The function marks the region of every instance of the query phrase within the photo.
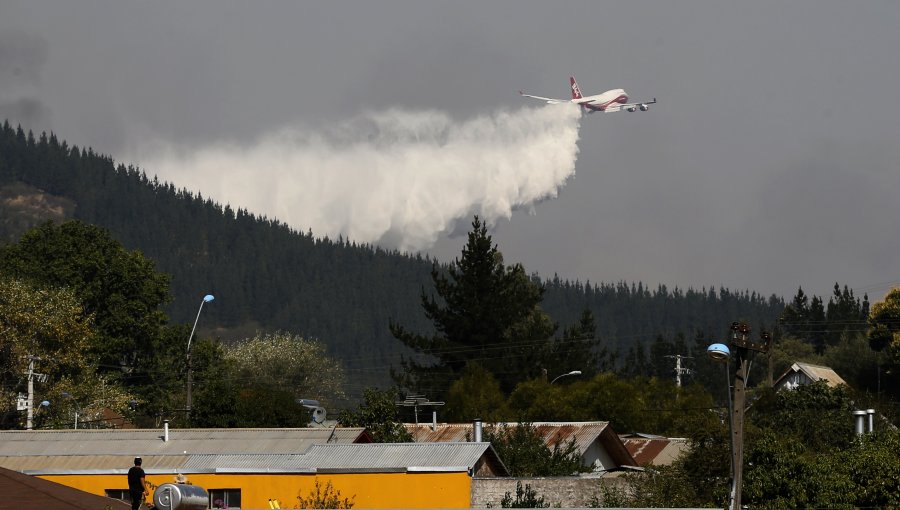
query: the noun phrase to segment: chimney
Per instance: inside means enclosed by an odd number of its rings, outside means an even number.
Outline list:
[[[867,409],[866,412],[868,416],[868,432],[870,433],[874,432],[874,419],[875,409]]]
[[[163,421],[164,429],[164,434],[163,438],[164,442],[168,442],[169,440],[169,421],[170,420],[166,419]]]
[[[432,416],[432,431],[436,431],[437,421],[436,411],[433,411]]]
[[[479,417],[473,420],[473,442],[482,442],[482,421]]]
[[[863,435],[865,432],[865,419],[867,412],[863,410],[854,410],[853,414],[855,421],[855,431],[857,435]]]

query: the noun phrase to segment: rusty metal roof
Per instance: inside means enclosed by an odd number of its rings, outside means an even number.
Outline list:
[[[609,426],[609,422],[601,421],[594,422],[534,422],[530,423],[544,439],[546,444],[551,447],[558,442],[565,444],[574,439],[581,453],[584,453],[587,449],[603,432]],[[440,423],[433,430],[431,424],[421,424],[417,425],[408,423],[404,425],[417,442],[463,442],[472,441],[473,433],[473,423]],[[485,423],[483,428],[488,429],[492,427],[516,427],[521,424],[517,422]]]
[[[8,469],[0,468],[0,493],[3,497],[0,501],[0,507],[14,509],[69,510],[94,510],[104,508],[108,508],[112,510],[126,510],[130,508],[129,504],[119,500],[95,495],[56,483],[16,472]]]
[[[638,466],[645,467],[649,465],[659,466],[672,464],[671,463],[688,448],[686,439],[680,438],[650,437],[623,437],[622,440],[625,446],[636,462]]]
[[[558,443],[563,446],[574,439],[580,455],[584,456],[590,447],[596,443],[601,445],[619,465],[635,466],[635,461],[613,431],[607,421],[586,421],[584,422],[534,422],[530,423],[544,439],[546,445],[551,448]],[[404,424],[416,442],[462,442],[471,441],[474,426],[470,423],[440,423],[433,429],[431,423]],[[505,422],[501,423],[484,423],[485,429],[492,427],[518,427],[520,422]]]
[[[169,429],[169,441],[163,441],[163,429],[40,430],[36,431],[0,431],[0,456],[30,456],[101,455],[141,457],[200,454],[283,453],[302,453],[315,443],[366,443],[372,440],[364,428],[284,428],[280,429]]]

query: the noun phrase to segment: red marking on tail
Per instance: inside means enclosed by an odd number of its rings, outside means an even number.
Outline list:
[[[572,99],[579,99],[583,98],[582,94],[574,76],[570,76],[570,84],[572,96]]]

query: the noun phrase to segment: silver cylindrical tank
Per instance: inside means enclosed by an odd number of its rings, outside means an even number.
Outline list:
[[[156,488],[153,495],[153,503],[160,510],[204,510],[208,508],[209,504],[209,498],[208,494],[202,487],[186,484],[179,484],[165,483]]]

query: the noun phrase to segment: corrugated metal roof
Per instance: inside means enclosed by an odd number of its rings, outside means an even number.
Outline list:
[[[551,448],[557,443],[564,445],[574,439],[580,455],[584,458],[586,453],[595,443],[600,445],[619,466],[634,465],[634,460],[606,421],[586,421],[582,422],[534,422],[530,423],[543,438],[547,446]],[[473,425],[469,423],[458,424],[440,423],[433,430],[430,423],[404,425],[418,443],[438,442],[465,442],[473,437]],[[492,427],[518,427],[520,422],[505,422],[501,423],[484,423],[485,429]]]
[[[282,429],[169,429],[169,441],[163,441],[163,431],[159,429],[46,430],[34,431],[0,431],[0,456],[67,455],[118,455],[147,457],[165,455],[267,453],[302,453],[314,444],[332,442],[340,443],[369,442],[369,437],[364,428],[286,428]]]
[[[793,374],[801,373],[812,381],[817,381],[824,380],[829,387],[836,387],[841,384],[846,385],[848,384],[830,367],[806,363],[796,362],[789,368],[775,381],[774,386],[777,389],[784,385]]]
[[[465,471],[481,467],[482,461],[489,464],[488,472],[501,476],[509,474],[489,443],[396,443],[392,444],[326,444],[314,445],[304,454],[211,454],[143,456],[143,467],[148,474],[160,473],[237,472],[383,472],[428,471]],[[0,466],[18,471],[43,474],[60,473],[112,473],[125,474],[132,464],[133,457],[129,455],[64,455],[56,456],[37,455],[33,456],[0,456]]]
[[[638,466],[646,467],[651,464],[657,466],[668,465],[672,463],[681,453],[687,449],[687,443],[685,439],[656,438],[649,438],[634,437],[622,439],[625,446],[629,452],[634,458]]]
[[[809,378],[815,381],[825,380],[830,387],[835,387],[841,384],[846,385],[846,382],[830,367],[797,362],[799,363],[794,363],[794,367],[805,373]]]
[[[468,469],[473,468],[484,455],[497,456],[489,443],[481,443],[387,443],[364,445],[329,444],[325,445],[313,445],[303,457],[306,462],[320,470],[341,469],[378,469],[439,468]]]
[[[558,441],[563,445],[574,439],[581,455],[597,440],[610,423],[601,420],[595,422],[532,422],[531,424],[544,439],[545,443],[552,448]],[[440,423],[433,431],[431,424],[404,424],[407,429],[417,442],[423,443],[430,442],[462,442],[471,441],[473,434],[473,424]],[[514,427],[518,426],[519,422],[508,422],[504,423],[488,423],[484,424],[485,429],[500,426]]]
[[[0,457],[0,466],[18,471],[47,470],[69,471],[100,470],[104,472],[116,472],[120,470],[124,475],[133,464],[133,456],[127,455],[79,455],[47,456],[41,455],[39,456],[12,456]],[[169,472],[182,466],[190,456],[184,455],[169,455],[165,456],[142,456],[143,462],[142,466],[148,474],[156,471]]]

